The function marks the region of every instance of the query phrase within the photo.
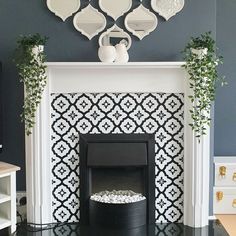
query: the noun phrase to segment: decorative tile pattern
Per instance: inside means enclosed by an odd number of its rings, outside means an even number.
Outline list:
[[[51,141],[52,177],[52,195],[53,217],[56,222],[79,222],[79,133],[123,133],[127,134],[132,133],[155,133],[155,182],[156,186],[155,191],[155,204],[156,212],[155,217],[157,223],[172,222],[182,222],[183,214],[183,121],[183,94],[140,93],[110,93],[104,94],[101,93],[97,94],[51,94],[52,101],[51,126],[52,126]]]

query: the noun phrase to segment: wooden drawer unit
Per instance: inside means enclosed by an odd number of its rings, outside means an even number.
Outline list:
[[[236,214],[236,157],[231,156],[233,157],[216,157],[214,158],[215,168],[215,184],[214,189],[213,204],[214,214]]]
[[[236,214],[236,188],[228,187],[214,187],[214,197],[213,202],[214,210],[214,214]]]

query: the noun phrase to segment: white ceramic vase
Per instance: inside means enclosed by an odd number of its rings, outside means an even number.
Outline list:
[[[129,61],[129,57],[126,46],[124,45],[126,44],[120,43],[115,46],[116,50],[116,58],[115,62],[120,63],[127,63]]]
[[[103,62],[110,63],[114,62],[116,58],[116,48],[113,46],[100,46],[98,52],[99,59]]]

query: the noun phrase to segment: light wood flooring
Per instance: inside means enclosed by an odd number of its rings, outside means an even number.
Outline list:
[[[219,219],[221,223],[224,227],[230,236],[236,236],[236,215],[216,215],[216,218]]]

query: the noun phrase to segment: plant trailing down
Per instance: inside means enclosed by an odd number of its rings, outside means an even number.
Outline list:
[[[189,42],[183,52],[186,63],[183,67],[186,69],[189,75],[189,83],[193,93],[188,97],[191,101],[192,105],[192,109],[190,111],[192,119],[192,123],[190,125],[195,133],[196,138],[200,141],[200,137],[206,134],[207,126],[209,126],[211,121],[210,116],[211,109],[212,103],[215,99],[216,87],[219,83],[223,86],[225,83],[224,77],[219,77],[217,69],[218,65],[223,63],[223,58],[217,55],[215,42],[209,31],[199,37],[193,38]]]
[[[20,81],[24,83],[25,91],[25,96],[24,100],[23,111],[21,115],[22,122],[25,122],[25,130],[27,135],[30,135],[33,127],[35,123],[35,114],[39,105],[41,100],[42,94],[46,85],[46,67],[44,63],[46,58],[43,49],[43,47],[48,39],[37,34],[33,34],[35,35],[21,36],[17,42],[17,48],[16,48],[14,61],[18,70],[20,78]]]

